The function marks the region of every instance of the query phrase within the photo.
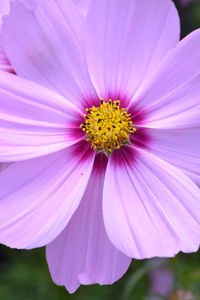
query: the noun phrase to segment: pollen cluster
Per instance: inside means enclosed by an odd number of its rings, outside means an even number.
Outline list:
[[[120,101],[116,100],[112,101],[110,98],[109,102],[105,102],[101,99],[99,108],[94,106],[86,109],[86,114],[84,114],[85,122],[80,125],[82,129],[86,134],[87,141],[91,143],[91,148],[95,150],[96,149],[102,150],[111,153],[115,149],[119,149],[122,144],[128,143],[130,134],[135,132],[136,130],[133,126],[131,119],[131,115],[126,112],[128,111],[124,108],[120,108]]]

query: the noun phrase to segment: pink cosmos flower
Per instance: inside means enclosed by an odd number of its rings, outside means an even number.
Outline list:
[[[0,174],[0,242],[11,247],[30,249],[47,245],[47,260],[53,280],[59,285],[65,285],[70,292],[74,292],[81,284],[106,284],[114,282],[126,272],[132,258],[146,258],[156,256],[173,256],[180,251],[189,252],[198,250],[200,239],[200,192],[197,185],[200,181],[200,144],[199,140],[200,126],[200,33],[198,29],[179,43],[179,17],[171,0],[92,0],[85,18],[79,12],[76,6],[70,1],[55,0],[12,1],[10,14],[5,20],[3,31],[5,51],[19,76],[0,72],[0,99],[1,103],[0,120],[0,162],[15,162]]]

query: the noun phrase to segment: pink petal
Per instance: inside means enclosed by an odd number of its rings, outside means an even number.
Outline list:
[[[0,163],[0,173],[7,168],[10,164],[11,163]]]
[[[155,155],[166,161],[179,168],[189,177],[195,182],[200,185],[200,132],[200,127],[196,128],[177,130],[170,130],[156,129],[149,130],[149,134],[151,137],[151,141],[149,144],[149,150]]]
[[[79,12],[76,5],[70,0],[45,0],[41,1],[33,0],[29,3],[25,0],[12,3],[10,15],[5,19],[5,24],[3,28],[4,42],[7,55],[17,73],[18,74],[29,79],[34,80],[48,87],[57,91],[79,106],[83,103],[85,99],[96,95],[90,81],[85,61],[83,50],[83,24],[84,18]]]
[[[10,0],[1,0],[0,3],[0,70],[2,70],[6,72],[9,72],[13,73],[13,70],[9,62],[5,52],[4,49],[2,39],[1,26],[2,28],[2,20],[5,15],[9,13]]]
[[[141,115],[145,114],[146,116],[143,125],[148,127],[157,128],[182,128],[198,126],[200,125],[200,102],[199,98],[200,92],[200,54],[199,50],[200,40],[200,30],[196,30],[182,41],[179,44],[163,62],[160,67],[154,74],[151,79],[141,86],[141,90],[135,95],[131,106],[137,108],[136,110],[140,111]]]
[[[105,180],[103,199],[103,210],[105,226],[109,237],[113,244],[121,251],[127,255],[136,258],[147,258],[157,256],[173,256],[180,251],[187,252],[197,251],[200,241],[200,192],[196,185],[186,176],[179,170],[171,165],[143,150],[135,149],[126,145],[121,152],[113,153],[108,165]]]
[[[2,24],[2,19],[4,15],[8,14],[9,10],[10,2],[10,0],[1,0],[0,3],[0,28]]]
[[[1,31],[0,33],[0,71],[8,72],[10,73],[14,73],[14,71],[11,65],[10,64],[10,63],[5,52],[2,40]]]
[[[131,261],[132,260],[116,250],[109,240],[105,231],[102,212],[102,197],[105,172],[107,161],[106,157],[102,154],[96,156],[96,158],[94,167],[84,195],[78,208],[67,227],[57,238],[57,239],[47,246],[47,259],[52,277],[56,284],[61,285],[65,285],[69,292],[73,293],[81,284],[90,284],[99,283],[100,285],[105,284],[111,284],[120,278],[127,270]]]
[[[94,153],[88,150],[88,145],[80,144],[47,156],[13,164],[0,173],[0,242],[8,246],[18,248],[26,248],[28,249],[43,246],[55,239],[65,227],[79,204],[90,176],[91,171],[94,159]]]
[[[73,1],[77,6],[81,13],[85,16],[87,15],[88,11],[91,1],[92,0],[73,0]]]
[[[173,2],[169,0],[117,0],[92,0],[90,6],[87,21],[87,30],[85,36],[85,41],[86,53],[89,71],[95,87],[98,91],[99,95],[106,97],[110,95],[116,97],[120,94],[129,98],[133,95],[138,88],[148,75],[152,73],[170,50],[177,45],[179,38],[180,25],[178,15]]]
[[[0,64],[0,71],[2,71],[10,73],[14,73],[14,71],[12,67],[9,63],[8,60],[6,63]]]
[[[80,134],[74,134],[75,128],[80,125],[76,122],[81,116],[81,112],[72,105],[69,101],[55,93],[50,91],[43,87],[30,81],[24,79],[1,71],[0,76],[0,139],[1,143],[0,150],[0,160],[1,162],[22,160],[39,156],[54,152],[69,146],[73,144],[81,138],[81,131],[79,128]]]
[[[0,33],[0,71],[8,72],[10,73],[14,73],[14,71],[11,65],[10,64],[10,63],[5,52],[2,40],[1,31]]]

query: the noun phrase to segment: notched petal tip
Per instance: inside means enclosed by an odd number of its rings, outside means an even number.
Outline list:
[[[102,193],[105,173],[107,162],[107,158],[102,154],[98,154],[95,160],[91,176],[80,204],[77,210],[67,226],[57,239],[47,246],[46,250],[46,254],[50,272],[55,283],[59,285],[64,285],[71,294],[82,284],[111,284],[120,278],[127,270],[130,264],[131,259],[119,252],[111,243],[106,234],[102,214]]]

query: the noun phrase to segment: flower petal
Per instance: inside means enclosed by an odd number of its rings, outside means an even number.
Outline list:
[[[0,163],[0,173],[7,168],[10,164],[11,163]]]
[[[7,71],[9,70],[7,68],[11,69],[8,63],[7,58],[4,51],[2,44],[1,32],[0,33],[0,70]],[[2,17],[6,14],[8,13],[9,9],[9,5],[10,1],[8,0],[2,0],[0,3],[0,29],[1,31],[2,22]],[[9,163],[0,163],[0,172],[2,172],[6,167],[10,165]]]
[[[75,145],[56,153],[47,156],[13,164],[0,173],[0,242],[11,247],[28,249],[43,246],[55,239],[65,227],[79,204],[90,176],[91,171],[94,159],[94,153],[89,150],[87,145],[82,143],[79,145]]]
[[[140,91],[135,95],[132,101],[132,106],[135,110],[140,112],[141,116],[145,114],[143,125],[147,127],[158,128],[182,128],[200,126],[200,102],[199,98],[200,92],[200,54],[199,50],[200,40],[200,30],[196,30],[179,43],[179,45],[168,55],[159,68],[148,82],[142,86]]]
[[[105,181],[103,200],[103,210],[105,226],[109,237],[114,245],[121,251],[127,255],[137,258],[147,258],[157,256],[173,256],[180,251],[187,252],[197,251],[200,243],[200,191],[194,183],[178,169],[145,151],[126,146],[118,153],[114,152],[108,164]]]
[[[2,40],[1,31],[0,33],[0,71],[8,72],[10,73],[14,73],[14,71],[6,55],[3,44]]]
[[[87,15],[91,0],[73,0],[74,4],[75,2],[77,6],[81,13],[85,16]]]
[[[61,285],[65,285],[69,292],[73,292],[82,284],[92,284],[96,283],[103,284],[110,284],[117,280],[126,272],[131,260],[131,259],[119,252],[110,242],[105,231],[102,212],[102,197],[104,180],[107,158],[102,154],[98,154],[96,158],[93,170],[85,192],[80,204],[66,228],[57,238],[57,239],[47,246],[47,259],[52,277],[56,284]]]
[[[6,55],[3,45],[1,33],[0,31],[0,71],[8,72],[10,73],[14,73],[14,71]]]
[[[155,69],[170,50],[177,45],[179,38],[180,25],[178,15],[173,2],[169,0],[117,0],[92,0],[90,6],[87,21],[87,25],[85,37],[85,44],[87,61],[90,74],[97,91],[103,97],[107,97],[111,96],[116,97],[121,93],[129,99],[138,88],[143,80]]]
[[[73,106],[73,104],[57,94],[35,83],[16,76],[4,72],[0,72],[0,104],[1,108],[0,113],[0,140],[1,144],[0,151],[0,160],[1,162],[22,160],[39,156],[54,152],[69,146],[82,138],[81,129],[77,129],[80,134],[75,133],[75,130],[78,125],[77,120],[81,117],[81,112]]]
[[[13,70],[9,62],[5,52],[4,49],[2,39],[2,34],[1,30],[2,24],[2,19],[7,13],[8,15],[10,4],[10,0],[1,0],[0,3],[0,70],[13,73]]]
[[[8,14],[9,10],[10,2],[10,0],[1,0],[0,3],[0,28],[2,24],[2,17],[7,14]]]
[[[45,0],[41,1],[33,0],[29,3],[25,0],[11,3],[11,11],[9,15],[5,20],[3,29],[4,43],[7,55],[17,73],[22,76],[40,83],[48,87],[57,91],[79,106],[84,103],[84,100],[91,97],[95,94],[94,89],[90,81],[85,61],[82,44],[83,34],[83,24],[84,18],[79,12],[76,5],[70,0]]]
[[[180,169],[197,184],[200,185],[200,139],[199,141],[200,133],[200,127],[195,128],[174,130],[168,129],[169,130],[159,129],[151,129],[148,131],[151,138],[148,149],[155,155],[160,158],[172,164]]]

